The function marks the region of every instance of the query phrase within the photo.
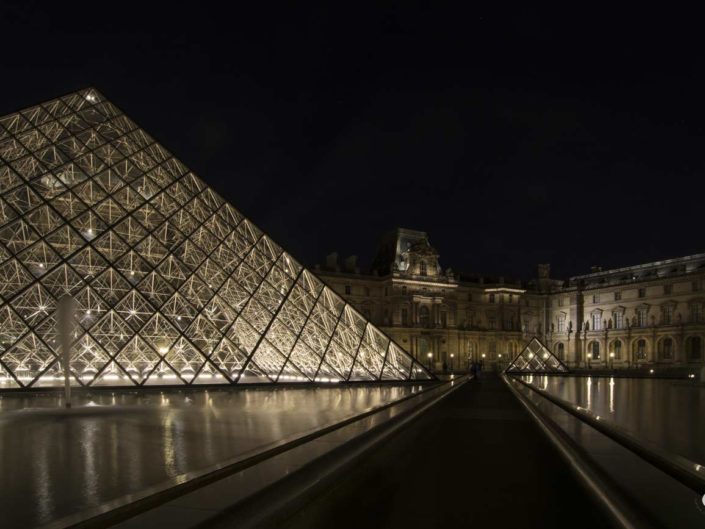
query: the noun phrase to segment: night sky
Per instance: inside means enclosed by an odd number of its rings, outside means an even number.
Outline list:
[[[621,266],[704,251],[702,230],[705,159],[705,48],[698,15],[686,13],[654,13],[489,11],[475,8],[464,11],[378,2],[373,9],[333,2],[325,9],[294,9],[262,4],[260,11],[173,3],[158,9],[142,4],[53,2],[54,9],[28,1],[0,3],[0,31],[4,44],[0,69],[0,116],[92,84],[304,264],[313,265],[334,249],[344,256],[355,253],[369,264],[382,232],[398,226],[427,231],[446,268],[524,278],[533,277],[537,262],[551,262],[554,277],[588,272],[590,265]]]

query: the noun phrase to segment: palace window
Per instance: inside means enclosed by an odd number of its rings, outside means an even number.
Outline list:
[[[496,352],[496,342],[494,341],[490,341],[488,345],[488,349],[490,354],[494,355]]]
[[[691,336],[686,339],[685,345],[687,357],[689,361],[699,361],[702,357],[702,338],[699,336]]]
[[[559,297],[557,300],[557,305],[560,306],[558,307],[563,306],[563,298]]]
[[[447,326],[447,312],[445,311],[441,311],[440,315],[441,319],[441,324],[443,328],[446,328]]]
[[[665,295],[670,295],[672,292],[672,284],[665,284],[667,285],[663,285],[663,291]]]
[[[489,294],[489,303],[495,303],[495,295],[496,294],[493,293]]]
[[[468,293],[468,301],[472,301],[473,300],[473,296],[472,293]]]
[[[351,295],[351,286],[349,285],[345,285],[344,289],[345,295]]]
[[[370,291],[369,287],[365,286],[364,289],[365,296],[370,296]]]
[[[558,332],[560,333],[565,332],[565,317],[564,315],[560,315],[558,319]]]
[[[594,294],[592,297],[592,302],[595,304],[600,302],[600,299],[599,294]]]
[[[647,309],[643,308],[637,310],[637,325],[640,327],[645,327],[648,325],[647,318]]]
[[[601,314],[597,313],[596,313],[592,315],[592,330],[601,330],[602,325],[601,324]]]
[[[690,307],[690,316],[691,314],[690,321],[693,322],[701,322],[702,320],[703,308],[703,304],[700,302],[693,302]]]
[[[638,291],[638,296],[639,298],[643,298],[646,297],[646,288],[639,288]]]
[[[420,266],[420,275],[425,276],[427,275],[427,265],[425,261],[421,261]]]
[[[513,294],[509,294],[508,297],[508,303],[513,303]]]
[[[615,301],[619,301],[622,299],[622,295],[621,291],[618,291],[614,292],[614,299]]]
[[[560,360],[564,360],[565,349],[563,343],[559,343],[557,346],[557,355]]]
[[[700,281],[698,280],[696,280],[692,282],[692,291],[695,292],[700,291]]]
[[[599,360],[600,356],[600,349],[599,342],[595,341],[594,340],[591,344],[590,351],[591,349],[591,355],[593,360]]]
[[[664,325],[668,325],[672,324],[673,316],[673,309],[674,309],[673,305],[667,305],[663,307],[662,308],[662,317],[663,323]]]
[[[418,314],[419,324],[423,327],[428,327],[430,324],[430,315],[428,307],[424,306],[420,306]]]
[[[620,340],[616,340],[613,345],[614,349],[613,354],[614,352],[614,358],[616,359],[620,359],[621,357],[622,342]]]
[[[617,312],[613,313],[613,319],[615,324],[615,328],[618,329],[622,329],[624,326],[624,314],[621,312]]]
[[[673,340],[667,337],[662,339],[659,343],[659,355],[660,359],[664,360],[668,360],[672,359],[673,355]]]
[[[488,319],[488,328],[493,330],[496,329],[496,318],[492,317],[491,317],[489,318]]]
[[[642,360],[646,359],[646,341],[643,339],[641,339],[636,342],[635,352],[636,356],[637,359]]]
[[[402,286],[402,295],[407,295],[407,288],[406,286]]]
[[[406,308],[402,308],[401,311],[401,322],[403,326],[408,326],[408,309]]]

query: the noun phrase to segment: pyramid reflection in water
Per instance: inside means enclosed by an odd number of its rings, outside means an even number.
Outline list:
[[[550,372],[568,372],[567,368],[541,341],[534,337],[529,342],[524,348],[512,361],[505,371],[510,373],[515,372],[532,373],[539,372],[543,373]]]
[[[0,119],[0,387],[58,386],[63,383],[55,315],[57,300],[68,294],[76,300],[76,330],[70,365],[75,385],[101,385],[400,380],[432,378],[426,370],[211,189],[94,89],[88,89]]]

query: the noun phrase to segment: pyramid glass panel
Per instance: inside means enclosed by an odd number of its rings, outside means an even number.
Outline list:
[[[509,373],[537,373],[568,372],[567,368],[539,339],[534,337],[527,344],[524,348],[512,361],[505,371]]]
[[[75,301],[73,340],[70,357],[71,384],[87,386],[272,383],[407,380],[431,379],[431,374],[241,214],[93,88],[88,89],[0,118],[0,388],[63,385],[56,312],[59,298],[70,295]]]

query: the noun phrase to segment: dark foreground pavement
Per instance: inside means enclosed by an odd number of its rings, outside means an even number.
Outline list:
[[[446,398],[407,428],[360,461],[358,467],[328,491],[304,507],[283,524],[287,529],[346,528],[482,527],[533,528],[602,528],[610,525],[529,416],[499,378],[491,374],[483,374],[483,378],[469,382]]]

